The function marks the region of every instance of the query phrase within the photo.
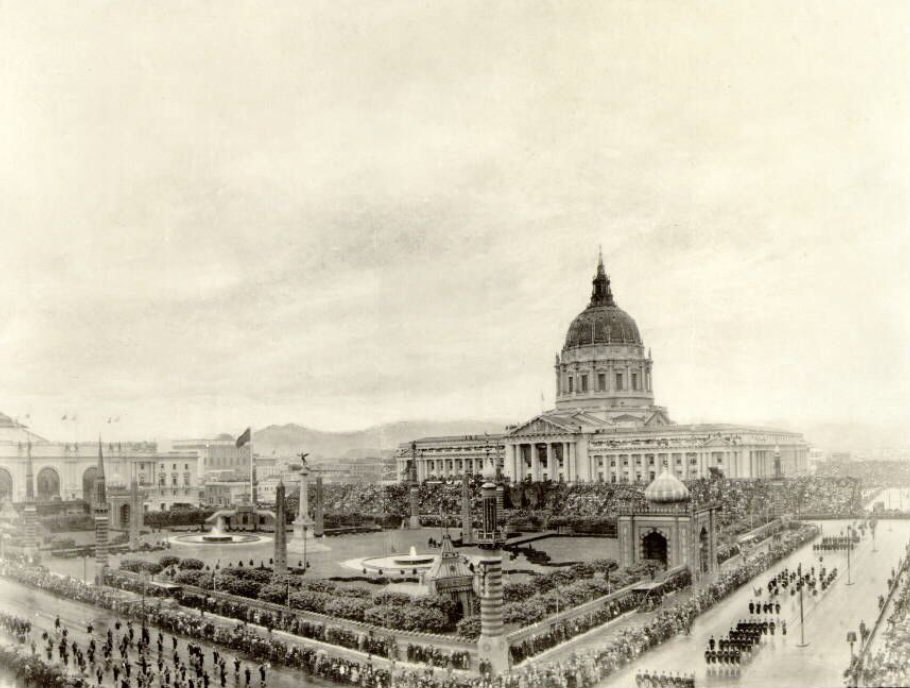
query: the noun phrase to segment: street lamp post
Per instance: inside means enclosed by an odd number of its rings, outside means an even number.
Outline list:
[[[854,660],[855,662],[854,647],[854,643],[856,642],[857,638],[855,631],[850,630],[847,634],[846,639],[850,646],[850,672],[852,677],[855,673]]]
[[[851,558],[852,542],[852,538],[848,538],[847,547],[847,559],[848,579],[845,585],[849,586],[854,584],[851,579]]]
[[[797,646],[802,648],[808,646],[809,643],[805,640],[804,627],[804,611],[803,590],[804,584],[800,567],[799,572],[799,579],[797,587],[799,593],[800,615],[800,642]]]

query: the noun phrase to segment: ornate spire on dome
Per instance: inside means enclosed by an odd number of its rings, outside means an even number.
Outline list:
[[[611,290],[609,277],[606,275],[603,262],[602,253],[599,251],[598,265],[596,275],[593,281],[593,287],[591,301],[588,307],[609,306],[616,306]]]

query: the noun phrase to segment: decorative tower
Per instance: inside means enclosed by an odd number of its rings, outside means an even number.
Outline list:
[[[130,495],[129,499],[130,509],[129,532],[129,549],[134,551],[139,549],[142,524],[144,519],[143,508],[143,502],[140,495],[136,478],[132,478],[130,486]]]
[[[104,470],[103,453],[101,438],[99,436],[97,474],[94,485],[94,514],[96,549],[96,562],[95,585],[104,585],[105,570],[108,566],[108,538],[109,518],[106,491],[106,483]]]
[[[286,530],[287,520],[285,497],[285,486],[280,479],[276,491],[276,512],[274,546],[274,563],[273,568],[274,574],[282,576],[287,574],[287,534]]]
[[[484,551],[479,561],[481,624],[481,633],[478,643],[478,655],[490,664],[494,673],[498,674],[508,669],[508,644],[504,636],[502,570],[502,559],[501,546],[504,542],[503,533],[498,524],[496,485],[488,480],[482,487],[482,501],[483,523],[477,542]]]
[[[322,476],[317,475],[315,484],[314,529],[314,535],[317,537],[323,537],[325,528],[324,523],[324,501],[323,480]]]
[[[38,563],[40,558],[37,543],[37,514],[35,500],[33,467],[31,451],[31,442],[29,437],[27,444],[26,481],[26,502],[24,510],[25,530],[25,543],[24,552],[26,559],[29,563]]]
[[[308,491],[308,482],[310,473],[310,469],[306,461],[307,454],[301,454],[302,465],[300,475],[300,490],[298,506],[298,513],[293,523],[294,540],[301,542],[305,539],[311,539],[314,535],[314,523],[309,514]]]
[[[462,537],[462,545],[472,544],[473,540],[473,527],[471,509],[471,492],[469,480],[469,476],[466,472],[462,478],[461,503]]]

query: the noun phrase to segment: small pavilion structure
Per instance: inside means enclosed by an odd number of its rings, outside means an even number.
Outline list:
[[[463,617],[473,616],[474,582],[474,574],[462,556],[455,551],[449,533],[444,533],[442,540],[442,544],[439,556],[428,571],[425,578],[430,594],[447,596],[461,604]]]
[[[669,569],[683,565],[688,566],[695,580],[712,575],[717,569],[717,548],[716,533],[718,504],[711,502],[699,503],[692,500],[688,488],[664,466],[663,470],[646,488],[642,500],[620,510],[617,522],[621,566],[627,566],[646,560],[656,560]]]

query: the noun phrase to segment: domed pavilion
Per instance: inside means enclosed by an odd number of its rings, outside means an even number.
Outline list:
[[[645,488],[642,500],[620,512],[617,524],[621,567],[653,559],[670,569],[680,566],[688,566],[694,579],[713,574],[717,568],[716,515],[717,505],[713,503],[698,503],[693,501],[687,487],[664,466],[662,472]]]

